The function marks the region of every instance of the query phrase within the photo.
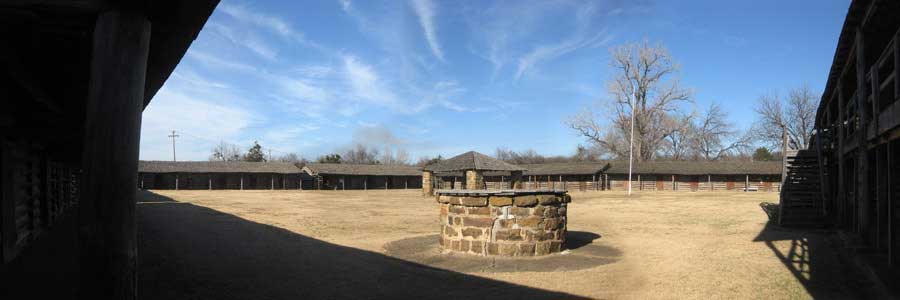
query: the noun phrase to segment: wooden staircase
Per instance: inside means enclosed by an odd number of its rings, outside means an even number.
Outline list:
[[[821,173],[818,154],[813,150],[801,150],[797,151],[788,151],[785,160],[786,174],[782,188],[779,210],[779,224],[786,227],[824,227],[826,223],[822,191]]]

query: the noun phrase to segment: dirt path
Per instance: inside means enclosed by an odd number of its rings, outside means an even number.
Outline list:
[[[437,203],[411,191],[159,191],[157,195],[147,193],[138,207],[140,274],[139,292],[143,299],[198,299],[405,298],[483,299],[646,298],[719,298],[784,299],[856,297],[854,290],[866,287],[865,283],[844,282],[842,274],[855,271],[839,261],[822,234],[784,230],[770,226],[760,202],[777,202],[777,193],[646,193],[630,198],[615,192],[575,193],[569,211],[569,230],[582,236],[574,252],[589,255],[598,248],[596,265],[580,265],[569,258],[555,258],[557,263],[503,264],[503,268],[475,268],[471,260],[458,262],[431,253],[428,237],[438,231]],[[403,256],[391,248],[400,245],[401,249],[422,248],[418,256]]]

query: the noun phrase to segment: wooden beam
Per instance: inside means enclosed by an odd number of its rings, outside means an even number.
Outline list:
[[[854,183],[857,187],[856,200],[856,209],[857,222],[856,233],[863,234],[869,231],[870,222],[869,213],[871,208],[870,201],[867,200],[869,192],[868,183],[868,152],[865,146],[868,138],[867,130],[870,117],[867,112],[866,106],[867,92],[866,78],[865,35],[861,28],[857,27],[855,44],[856,50],[856,77],[857,75],[856,109],[859,121],[859,129],[857,133],[857,150],[856,157],[857,161],[856,170],[856,182]]]
[[[89,299],[135,299],[137,250],[135,214],[136,206],[136,177],[140,138],[141,114],[143,108],[144,88],[150,37],[150,23],[144,15],[112,11],[98,15],[93,33],[93,45],[88,96],[86,102],[82,165],[83,169],[79,210],[79,240],[81,261],[80,286],[79,297]]]

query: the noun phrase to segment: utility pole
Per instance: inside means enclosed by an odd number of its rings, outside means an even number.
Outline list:
[[[632,96],[630,100],[631,108],[630,141],[629,154],[628,189],[628,195],[630,196],[632,193],[632,184],[633,186],[632,177],[633,166],[634,134],[635,106],[636,96],[636,89],[635,85],[633,81],[629,80],[631,84],[632,88]]]
[[[173,163],[177,161],[176,157],[175,144],[175,139],[180,136],[178,135],[177,135],[175,130],[172,130],[172,134],[167,136],[171,138],[172,138],[173,159]]]
[[[271,149],[268,149],[268,159],[266,160],[271,161],[272,161]]]

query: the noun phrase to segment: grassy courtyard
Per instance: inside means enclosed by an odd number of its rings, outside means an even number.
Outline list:
[[[518,269],[515,262],[498,262],[496,267],[473,268],[470,257],[446,257],[435,251],[438,229],[438,204],[431,198],[422,197],[419,190],[370,191],[166,191],[142,192],[138,206],[139,264],[139,294],[144,298],[256,298],[393,298],[408,297],[443,298],[594,298],[645,299],[649,298],[790,299],[865,297],[854,292],[868,285],[863,279],[846,281],[840,278],[863,278],[834,251],[827,235],[813,231],[785,230],[771,224],[760,203],[777,201],[777,193],[697,193],[647,192],[628,197],[623,192],[597,192],[573,193],[568,215],[571,249],[569,255],[523,261]],[[406,257],[403,248],[421,247],[422,252]]]

